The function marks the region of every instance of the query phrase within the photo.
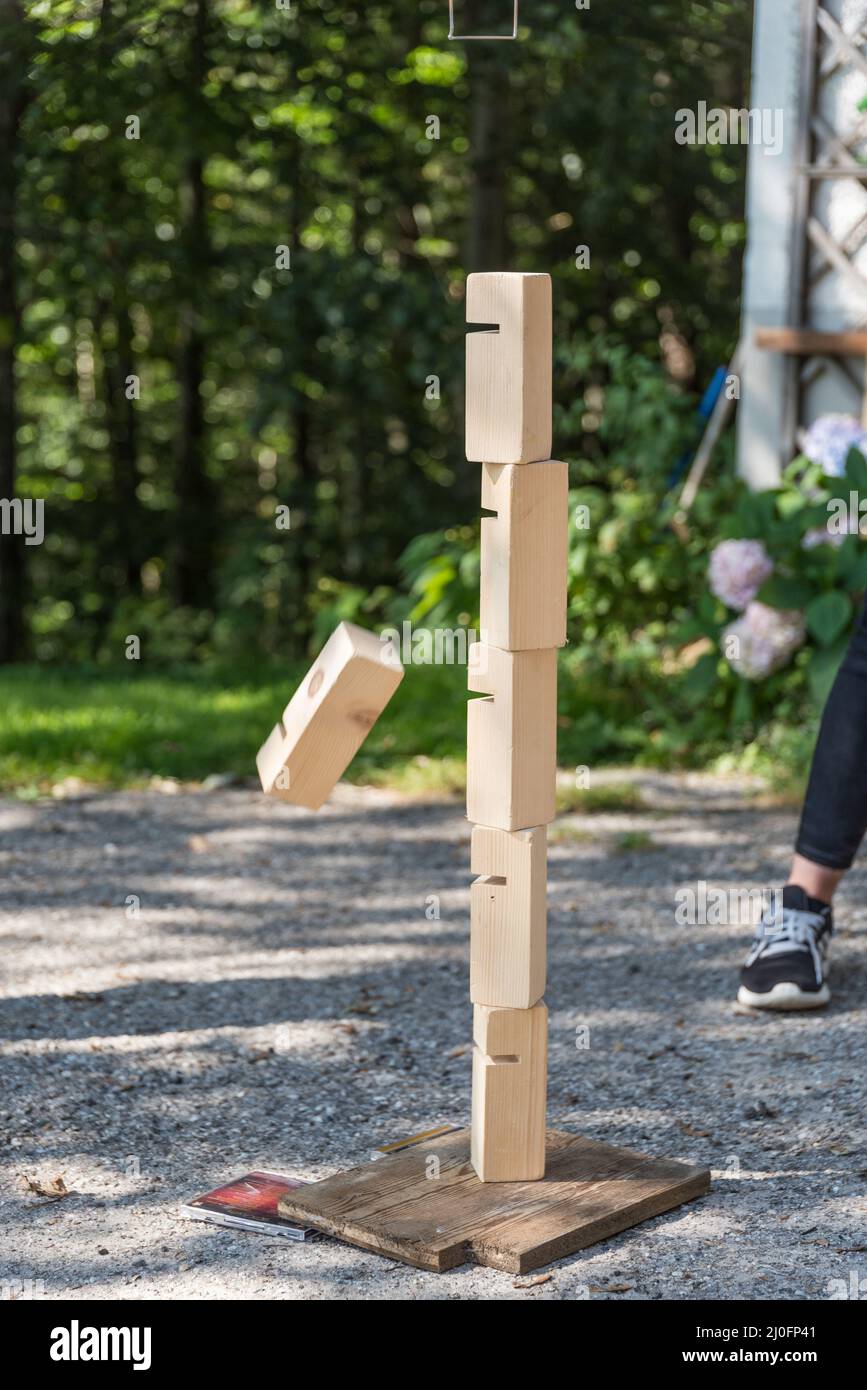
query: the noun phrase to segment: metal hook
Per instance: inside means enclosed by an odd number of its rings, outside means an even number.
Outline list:
[[[519,0],[514,0],[513,19],[513,30],[511,34],[482,35],[457,35],[454,31],[454,0],[449,0],[449,28],[448,39],[459,41],[482,40],[486,41],[513,40],[517,38],[518,32],[518,6]]]

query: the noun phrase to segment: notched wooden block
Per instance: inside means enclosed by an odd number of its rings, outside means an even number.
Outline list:
[[[510,464],[526,463],[550,458],[552,435],[552,293],[549,275],[506,272],[469,274],[466,292],[466,317],[469,324],[497,325],[496,331],[475,331],[466,336],[466,456],[469,461]]]
[[[546,938],[547,834],[544,826],[512,832],[477,824],[472,830],[471,870],[480,876],[471,884],[470,992],[473,1003],[520,1009],[530,1009],[544,994],[546,969]]]
[[[467,684],[471,691],[484,692],[491,698],[470,700],[468,707],[467,774],[467,817],[474,823],[511,831],[545,825],[554,819],[556,767],[556,650],[509,652],[483,642],[470,645]]]
[[[496,1008],[477,1004],[474,1009],[474,1032],[471,1163],[481,1182],[500,1182],[542,1179],[545,1171],[545,1126],[547,1059],[547,1008],[541,1001],[529,1009]]]
[[[511,652],[564,646],[566,639],[568,532],[568,464],[549,460],[522,466],[485,463],[482,469],[481,506],[498,515],[481,519],[480,625],[484,641]]]
[[[281,719],[259,750],[256,760],[263,791],[314,811],[322,805],[346,769],[405,674],[392,645],[383,643],[375,634],[343,621],[334,631],[287,706]]]

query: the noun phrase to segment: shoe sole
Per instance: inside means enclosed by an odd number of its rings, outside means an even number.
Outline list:
[[[826,1006],[830,1002],[831,994],[827,984],[823,984],[819,990],[814,992],[804,992],[793,982],[782,982],[775,985],[772,990],[765,993],[756,993],[743,986],[739,988],[737,999],[740,1004],[759,1009],[786,1011],[810,1010]]]

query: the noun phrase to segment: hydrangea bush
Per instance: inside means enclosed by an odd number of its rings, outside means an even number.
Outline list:
[[[867,432],[855,417],[839,414],[828,414],[817,419],[809,428],[803,440],[803,456],[812,463],[818,465],[827,477],[841,477],[845,474],[847,457],[852,448],[864,454],[867,450]]]
[[[802,453],[788,466],[778,487],[756,494],[741,486],[735,506],[719,525],[719,536],[708,557],[706,580],[709,591],[679,635],[693,643],[701,633],[707,650],[688,670],[683,686],[693,699],[704,699],[719,680],[734,680],[733,707],[736,721],[771,715],[780,696],[796,682],[806,679],[813,697],[824,699],[847,645],[860,600],[867,585],[867,519],[861,527],[861,498],[867,513],[867,434],[853,417],[830,415],[817,420],[805,434]]]
[[[721,441],[719,463],[697,494],[685,530],[677,517],[682,478],[672,461],[689,457],[697,442],[686,414],[689,404],[659,382],[651,390],[648,364],[630,361],[628,373],[617,366],[617,353],[606,350],[606,365],[616,378],[606,391],[598,459],[564,450],[571,463],[568,644],[560,656],[558,747],[563,764],[640,759],[661,766],[698,765],[752,748],[786,746],[786,767],[810,757],[813,721],[843,654],[867,580],[867,542],[861,540],[849,492],[867,500],[867,438],[856,420],[819,422],[805,436],[808,450],[791,463],[778,487],[754,494],[735,476],[731,432]],[[414,539],[402,559],[402,590],[388,597],[383,622],[478,627],[479,525]],[[558,438],[580,438],[584,399],[577,388],[574,407],[558,419]],[[576,381],[588,376],[587,362],[575,362]],[[799,739],[797,758],[790,747],[790,736]]]
[[[721,541],[714,549],[711,556],[709,570],[709,583],[712,593],[729,607],[741,612],[745,610],[755,597],[765,580],[773,573],[773,564],[762,541],[746,539]]]
[[[747,606],[742,616],[724,628],[722,645],[731,666],[738,674],[749,680],[763,680],[786,665],[806,638],[806,623],[803,613],[773,608],[759,601],[752,601]]]

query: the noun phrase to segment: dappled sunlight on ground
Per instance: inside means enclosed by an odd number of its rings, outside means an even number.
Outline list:
[[[430,1276],[325,1240],[299,1246],[182,1221],[179,1203],[253,1164],[315,1178],[368,1158],[376,1146],[436,1124],[468,1122],[471,1013],[468,997],[469,828],[458,805],[409,801],[388,793],[344,787],[317,817],[248,792],[97,794],[61,802],[0,803],[0,853],[6,889],[0,923],[6,968],[0,1015],[5,1077],[3,1216],[6,1276],[42,1281],[47,1296],[133,1297],[525,1297],[505,1274],[477,1268]],[[830,979],[836,998],[827,1014],[777,1018],[735,1013],[731,1004],[748,925],[676,925],[675,893],[699,880],[723,888],[775,886],[785,868],[794,827],[793,813],[757,807],[750,786],[634,773],[643,804],[632,809],[568,813],[549,852],[550,1122],[597,1139],[709,1165],[716,1176],[710,1196],[561,1263],[531,1297],[827,1297],[826,1283],[865,1263],[864,1144],[867,970],[863,874],[856,870],[842,892]],[[27,1191],[21,1177],[48,1183],[58,1174],[71,1192],[56,1201]]]

